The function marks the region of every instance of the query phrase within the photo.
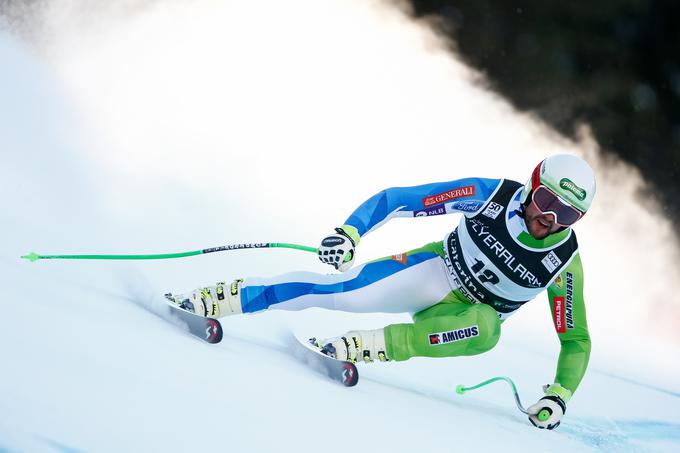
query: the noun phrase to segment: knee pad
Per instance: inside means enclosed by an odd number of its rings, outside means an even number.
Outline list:
[[[475,304],[470,307],[475,313],[480,330],[479,344],[483,350],[487,351],[493,348],[499,340],[500,336],[500,321],[497,311],[490,306],[485,304]]]

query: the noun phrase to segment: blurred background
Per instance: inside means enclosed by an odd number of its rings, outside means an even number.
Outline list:
[[[654,199],[664,214],[677,221],[680,215],[680,38],[676,28],[680,13],[680,4],[672,0],[615,0],[593,4],[574,2],[555,4],[534,0],[383,0],[375,3],[391,4],[402,9],[415,20],[426,24],[443,38],[451,52],[480,72],[478,83],[501,94],[521,111],[531,112],[564,136],[576,138],[585,126],[590,130],[604,153],[617,156],[641,170],[644,181],[641,191],[647,199]],[[47,0],[1,0],[0,11],[10,29],[35,38],[40,33],[34,27],[46,5],[65,3]],[[91,9],[110,9],[143,10],[158,2],[151,0],[124,0],[115,2],[89,2]]]
[[[677,222],[680,209],[680,35],[676,30],[680,15],[680,3],[670,0],[616,0],[592,3],[581,2],[503,1],[476,0],[468,1],[410,0],[409,4],[413,17],[426,22],[448,40],[451,49],[484,75],[486,86],[503,94],[519,110],[532,112],[565,136],[577,137],[582,126],[589,127],[604,153],[617,156],[641,170],[645,183],[642,192],[645,197],[658,201],[663,213]]]

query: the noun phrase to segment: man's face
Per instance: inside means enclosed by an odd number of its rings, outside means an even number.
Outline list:
[[[535,205],[534,203],[529,203],[525,211],[525,221],[528,231],[535,239],[540,240],[557,231],[561,227],[555,223],[554,215],[550,213],[546,214],[542,213]]]

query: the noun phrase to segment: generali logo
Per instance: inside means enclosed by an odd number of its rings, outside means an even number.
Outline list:
[[[586,191],[579,187],[568,178],[561,179],[559,184],[562,189],[567,190],[574,194],[581,201],[585,200],[586,196]]]
[[[475,186],[473,185],[466,186],[452,189],[448,191],[427,197],[423,198],[423,206],[427,207],[445,202],[451,200],[475,195]]]

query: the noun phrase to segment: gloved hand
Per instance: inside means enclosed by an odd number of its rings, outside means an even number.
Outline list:
[[[551,430],[557,427],[560,423],[562,417],[566,411],[566,404],[571,396],[571,391],[563,387],[558,383],[544,386],[545,396],[536,403],[528,408],[529,416],[529,421],[535,426],[541,429],[547,429]]]
[[[335,229],[336,233],[330,235],[323,239],[318,249],[318,255],[320,260],[335,267],[339,271],[343,272],[347,270],[352,266],[355,256],[355,247],[359,244],[360,237],[356,228],[350,225],[344,225]]]

